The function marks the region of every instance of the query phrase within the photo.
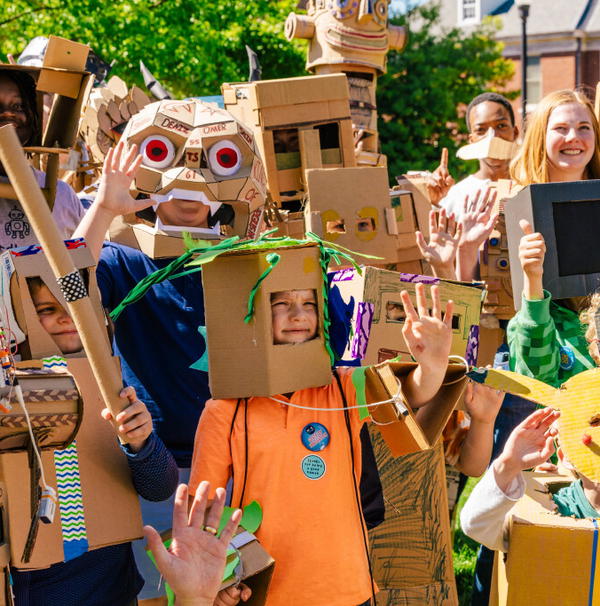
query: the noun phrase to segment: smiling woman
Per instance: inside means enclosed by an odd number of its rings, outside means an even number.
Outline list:
[[[563,90],[550,93],[539,103],[535,112],[529,117],[528,126],[522,148],[511,165],[511,176],[521,185],[600,178],[600,129],[590,101],[582,92],[568,90]]]

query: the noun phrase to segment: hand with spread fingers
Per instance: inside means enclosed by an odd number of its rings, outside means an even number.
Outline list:
[[[127,400],[129,404],[125,409],[118,413],[115,419],[115,426],[122,441],[128,445],[131,451],[135,452],[139,452],[152,432],[153,428],[152,418],[145,404],[138,399],[135,390],[132,386],[128,386],[120,392],[120,397]],[[113,421],[113,416],[109,409],[105,408],[101,413],[102,417],[108,421]]]
[[[554,437],[558,434],[554,422],[560,417],[560,412],[551,408],[544,408],[537,410],[530,415],[513,430],[508,438],[503,451],[493,464],[497,484],[500,489],[505,492],[512,481],[521,471],[532,468],[547,461],[554,451]]]
[[[209,482],[202,482],[198,487],[188,515],[188,487],[183,484],[179,486],[176,493],[173,516],[172,543],[167,551],[157,531],[152,526],[145,526],[144,532],[158,568],[175,593],[177,606],[212,606],[219,591],[225,567],[227,547],[233,536],[241,519],[242,511],[236,509],[219,537],[217,533],[225,501],[225,489],[218,487],[212,505],[208,507]]]
[[[479,250],[482,244],[489,238],[498,218],[498,214],[495,208],[497,193],[495,189],[487,188],[483,190],[478,190],[474,196],[465,198],[462,217],[461,216],[462,233],[457,252],[458,264],[458,276],[460,280],[469,281],[475,279],[477,268]]]
[[[447,216],[446,210],[442,209],[439,213],[432,210],[429,215],[430,231],[429,243],[426,241],[421,231],[416,231],[416,238],[417,244],[425,260],[430,264],[435,276],[448,279],[456,279],[455,260],[458,246],[462,233],[462,225],[454,219],[454,215]]]
[[[417,407],[426,403],[433,397],[440,387],[446,371],[452,340],[452,322],[453,302],[448,300],[443,317],[438,286],[431,286],[431,295],[432,305],[430,310],[426,297],[425,286],[420,282],[416,287],[416,310],[407,291],[401,291],[401,298],[406,316],[402,331],[405,342],[418,366],[409,376],[410,380],[405,383],[405,392],[412,406]]]
[[[432,204],[437,205],[447,194],[449,189],[454,185],[455,181],[450,175],[448,169],[448,149],[443,147],[440,162],[440,164],[431,175],[427,178],[426,185],[429,198]]]

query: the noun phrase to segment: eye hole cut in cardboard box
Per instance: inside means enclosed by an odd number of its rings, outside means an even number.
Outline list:
[[[393,263],[398,261],[398,228],[396,214],[390,198],[387,177],[387,170],[383,168],[363,167],[365,168],[310,169],[306,171],[308,191],[308,201],[305,207],[306,230],[314,232],[325,240],[350,249],[354,252],[381,257],[373,261],[380,263]]]
[[[576,519],[558,514],[556,505],[551,496],[574,481],[572,477],[526,472],[526,493],[511,510],[507,521],[508,535],[508,554],[497,552],[489,606],[529,606],[533,604],[597,604],[600,593],[600,571],[598,567],[599,559],[595,558],[598,529],[596,519]]]
[[[205,307],[210,388],[214,398],[233,398],[274,395],[327,384],[331,381],[331,362],[325,346],[323,327],[323,279],[320,263],[320,252],[317,244],[309,243],[299,246],[258,250],[241,250],[222,254],[202,268]],[[271,294],[291,290],[314,290],[317,297],[318,337],[302,343],[275,345],[272,326]],[[248,298],[259,278],[269,266],[266,256],[273,252],[280,255],[280,260],[262,282],[256,292],[254,315],[249,323],[243,322],[248,310]]]
[[[527,219],[535,231],[543,234],[546,245],[546,252],[544,260],[543,285],[552,295],[553,299],[560,299],[588,295],[598,288],[600,281],[600,256],[597,245],[597,226],[600,219],[600,180],[585,180],[587,181],[536,184],[526,187],[505,204],[505,212],[514,302],[516,310],[520,309],[522,301],[523,274],[518,257],[518,246],[523,233],[519,226],[519,219]]]
[[[477,360],[478,329],[481,306],[485,291],[484,285],[480,283],[469,284],[429,277],[402,273],[367,266],[362,268],[362,276],[354,269],[343,269],[332,273],[331,288],[336,288],[345,304],[352,310],[352,335],[341,358],[345,362],[360,360],[362,365],[376,364],[392,358],[412,360],[402,334],[405,314],[400,298],[401,290],[407,290],[414,302],[416,284],[438,285],[442,308],[449,299],[454,302],[452,326],[453,336],[451,354],[465,357],[471,365]],[[430,292],[426,288],[427,298],[431,305]]]
[[[249,83],[224,83],[222,89],[226,109],[252,130],[261,156],[264,160],[269,192],[276,204],[292,211],[300,210],[302,200],[306,192],[304,169],[313,168],[356,167],[349,98],[348,81],[344,74],[329,75],[258,81]]]
[[[152,258],[177,256],[184,252],[182,232],[190,232],[194,238],[214,240],[233,235],[251,239],[260,231],[266,194],[266,176],[252,133],[228,112],[214,105],[197,100],[179,101],[165,100],[146,106],[130,120],[123,134],[124,142],[139,145],[143,161],[135,181],[135,189],[153,199],[156,213],[139,213],[137,218],[127,217],[126,221],[133,225],[128,230],[120,219],[112,229],[112,238],[116,241],[138,248]],[[179,237],[179,243],[174,239],[168,240],[169,236]]]
[[[133,540],[141,536],[141,519],[137,494],[133,487],[127,461],[119,448],[113,427],[101,418],[100,412],[104,406],[90,365],[83,352],[64,356],[40,324],[27,283],[27,277],[40,277],[58,301],[67,308],[47,260],[38,245],[5,252],[0,259],[3,283],[10,286],[10,299],[5,298],[0,321],[7,334],[16,326],[27,339],[17,346],[23,360],[16,362],[19,380],[23,388],[28,387],[41,402],[34,405],[25,400],[35,433],[53,431],[58,425],[58,432],[64,431],[62,424],[72,433],[76,424],[77,440],[65,450],[49,449],[49,444],[41,442],[44,472],[49,485],[58,489],[58,504],[54,523],[40,525],[30,561],[21,561],[31,521],[32,508],[28,456],[25,451],[0,454],[0,475],[5,483],[12,566],[33,569],[46,567],[92,549]],[[97,310],[98,322],[98,338],[108,339],[98,292],[95,287],[92,256],[82,240],[73,240],[66,243],[77,268],[87,271],[89,295]],[[70,517],[67,500],[80,496],[82,505],[76,515],[82,515],[75,537],[69,533]],[[56,390],[63,391],[71,387],[84,404],[77,414],[73,414],[74,401],[58,398],[43,401],[56,395]],[[74,467],[73,474],[63,481],[60,475],[66,459]],[[57,365],[49,371],[43,369],[43,357],[55,357],[46,363]],[[63,483],[71,480],[78,485],[76,496]],[[9,416],[0,412],[0,428]],[[19,404],[13,401],[13,413],[19,413]],[[58,357],[66,358],[66,368],[60,364]],[[108,518],[105,512],[114,507],[114,511]],[[115,358],[115,373],[121,373]],[[20,424],[17,432],[27,432]],[[4,310],[11,308],[10,317]]]

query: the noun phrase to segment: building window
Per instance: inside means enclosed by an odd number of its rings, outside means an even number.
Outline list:
[[[540,56],[528,56],[527,61],[527,70],[526,74],[527,88],[527,96],[528,106],[537,104],[541,98],[542,83],[541,80],[541,73]]]
[[[464,23],[465,22],[471,22],[477,20],[477,6],[478,0],[459,0],[459,21]]]

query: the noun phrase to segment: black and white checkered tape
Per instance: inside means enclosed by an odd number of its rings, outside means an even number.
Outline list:
[[[88,294],[79,271],[76,270],[62,277],[57,278],[58,284],[67,302],[72,302],[86,297]]]

